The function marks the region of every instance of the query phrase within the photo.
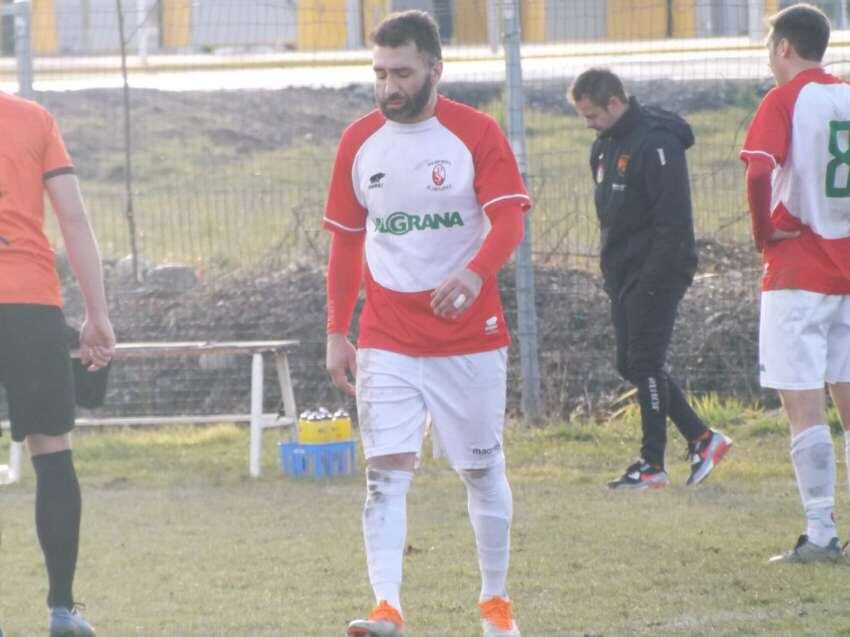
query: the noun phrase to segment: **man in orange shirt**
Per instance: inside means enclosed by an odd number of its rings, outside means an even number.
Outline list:
[[[44,192],[49,196],[60,227],[67,253],[85,301],[85,317],[80,336],[81,363],[91,371],[106,367],[114,353],[115,337],[108,315],[99,250],[88,219],[73,166],[53,117],[41,105],[0,93],[0,227],[0,382],[6,390],[13,441],[25,442],[36,473],[36,528],[48,575],[49,634],[53,637],[92,637],[96,633],[75,607],[72,591],[79,541],[81,495],[72,459],[70,432],[74,425],[74,387],[55,257],[44,232]]]

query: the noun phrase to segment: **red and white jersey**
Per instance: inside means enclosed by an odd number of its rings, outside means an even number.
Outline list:
[[[802,289],[827,294],[850,294],[850,85],[818,68],[801,72],[785,85],[772,89],[763,99],[750,126],[741,156],[744,161],[763,156],[775,166],[772,186],[771,219],[774,226],[784,230],[801,232],[800,238],[768,243],[764,250],[765,271],[762,283],[763,290],[784,289]]]
[[[455,355],[500,348],[510,343],[495,277],[485,281],[480,295],[458,320],[439,318],[430,308],[430,295],[449,275],[465,267],[477,253],[491,225],[487,216],[503,206],[530,208],[530,201],[511,149],[496,120],[473,108],[439,97],[434,117],[416,124],[401,124],[386,119],[377,109],[349,126],[342,136],[331,181],[323,226],[332,232],[366,232],[366,302],[361,315],[358,346],[390,350],[409,355]]]

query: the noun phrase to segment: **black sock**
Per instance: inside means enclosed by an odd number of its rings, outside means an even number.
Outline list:
[[[49,591],[47,601],[49,607],[73,607],[72,588],[77,559],[81,513],[81,495],[70,449],[59,452],[34,456],[32,460],[37,479],[35,513],[37,533],[45,559],[49,580]]]

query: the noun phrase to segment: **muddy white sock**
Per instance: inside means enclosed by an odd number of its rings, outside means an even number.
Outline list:
[[[806,534],[812,543],[825,547],[832,538],[836,536],[836,529],[833,515],[836,472],[833,444],[829,427],[825,425],[819,425],[808,428],[791,438],[791,455],[801,499],[805,511],[807,522]]]
[[[459,471],[467,489],[469,515],[476,539],[482,583],[480,598],[483,601],[494,596],[507,597],[506,586],[510,548],[510,529],[512,517],[512,494],[506,477],[504,462],[486,469],[464,470]]]
[[[400,590],[402,578],[402,565],[406,536],[406,496],[411,484],[413,472],[367,468],[367,496],[363,512],[363,530],[369,577],[377,602],[385,600],[401,613]]]

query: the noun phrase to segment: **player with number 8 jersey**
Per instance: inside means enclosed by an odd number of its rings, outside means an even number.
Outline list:
[[[747,161],[766,161],[774,170],[771,205],[752,221],[756,243],[762,248],[765,262],[763,290],[803,289],[826,294],[850,294],[850,84],[818,67],[800,72],[788,83],[773,89],[763,99],[749,129],[740,157]],[[782,230],[801,232],[795,241],[771,242],[766,234],[771,226]]]
[[[850,345],[850,85],[825,71],[821,62],[829,40],[830,26],[826,14],[810,4],[798,3],[769,18],[771,28],[767,41],[769,64],[777,85],[764,97],[752,121],[740,157],[747,163],[746,184],[754,240],[764,259],[759,337],[760,384],[778,390],[791,427],[791,457],[806,518],[806,529],[792,550],[771,559],[778,562],[842,561],[833,509],[836,474],[832,435],[826,416],[824,385],[828,387],[845,429],[845,455],[850,465]]]

